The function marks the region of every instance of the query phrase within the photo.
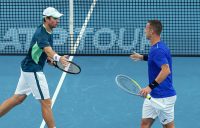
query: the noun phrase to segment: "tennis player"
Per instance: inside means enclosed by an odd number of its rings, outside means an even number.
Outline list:
[[[149,85],[144,88],[140,91],[140,94],[145,97],[146,97],[146,95],[150,93],[150,95],[161,103],[166,105],[166,107],[161,109],[161,108],[156,107],[153,103],[146,99],[144,101],[142,115],[141,128],[150,128],[152,125],[155,119],[158,117],[163,126],[163,128],[173,128],[175,127],[174,122],[174,107],[176,99],[176,92],[174,88],[173,89],[172,72],[172,60],[169,48],[166,45],[164,41],[162,41],[160,35],[162,31],[162,25],[160,21],[158,20],[149,20],[147,24],[145,29],[146,37],[150,41],[151,47],[148,55],[143,55],[136,53],[135,53],[130,56],[132,59],[149,61],[148,62],[148,67]]]
[[[47,7],[43,12],[43,24],[40,25],[33,36],[28,53],[21,63],[21,75],[15,92],[13,96],[5,101],[0,105],[0,115],[1,117],[14,107],[24,101],[28,95],[32,93],[35,98],[39,100],[41,104],[42,114],[43,117],[48,127],[49,128],[56,128],[51,107],[51,101],[47,82],[45,76],[43,72],[43,68],[48,57],[49,60],[60,61],[65,67],[67,64],[67,60],[65,54],[64,56],[60,56],[52,49],[53,45],[53,37],[52,33],[53,29],[57,26],[59,22],[59,18],[63,15],[54,8],[52,7]]]

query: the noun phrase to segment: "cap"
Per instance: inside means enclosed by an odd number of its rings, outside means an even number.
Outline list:
[[[58,13],[58,9],[57,11],[56,9],[52,7],[50,7],[46,8],[43,12],[43,17],[47,16],[51,16],[55,18],[60,18],[63,14],[62,15],[59,11]]]

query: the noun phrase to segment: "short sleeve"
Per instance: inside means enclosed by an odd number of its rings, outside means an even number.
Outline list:
[[[153,52],[155,52],[153,57],[153,61],[157,64],[156,65],[160,67],[164,64],[168,64],[168,61],[165,53],[164,50],[160,49],[158,49]]]
[[[44,36],[40,37],[39,36],[37,43],[39,47],[39,48],[43,49],[45,47],[50,46],[48,39],[48,37]]]

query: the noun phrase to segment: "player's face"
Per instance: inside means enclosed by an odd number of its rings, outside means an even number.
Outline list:
[[[59,22],[59,18],[50,17],[49,22],[49,26],[52,28],[56,28]]]
[[[145,31],[146,37],[147,39],[151,39],[152,33],[152,29],[149,23],[147,23],[146,26]]]

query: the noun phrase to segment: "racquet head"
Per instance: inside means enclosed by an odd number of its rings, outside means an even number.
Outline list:
[[[79,66],[75,63],[71,61],[67,61],[68,63],[68,65],[66,66],[62,65],[60,62],[54,61],[54,66],[61,70],[62,71],[66,72],[67,73],[74,74],[78,74],[82,71],[81,70],[80,66]]]
[[[119,87],[123,90],[131,94],[136,95],[140,95],[139,93],[141,89],[140,85],[134,80],[129,77],[125,75],[117,75],[115,79],[116,82],[118,86]]]

